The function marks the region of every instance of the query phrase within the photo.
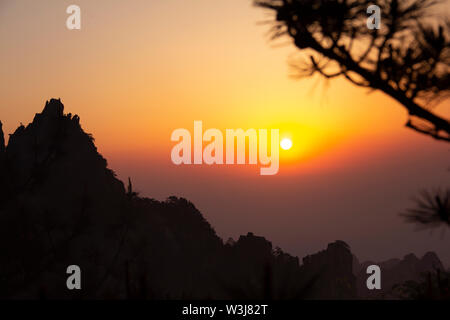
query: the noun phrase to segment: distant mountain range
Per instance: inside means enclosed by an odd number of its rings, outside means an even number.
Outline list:
[[[402,284],[408,281],[414,281],[418,282],[426,280],[423,278],[429,273],[435,274],[437,270],[445,271],[445,268],[438,256],[433,252],[428,252],[420,259],[413,254],[408,254],[402,259],[391,259],[381,262],[368,261],[360,264],[355,256],[353,260],[353,271],[357,278],[357,294],[359,298],[380,299],[393,299],[397,298],[394,286]],[[366,280],[368,276],[366,272],[367,267],[374,264],[379,266],[382,271],[382,286],[381,290],[368,290],[366,284]]]
[[[303,262],[277,248],[273,248],[271,242],[252,233],[224,243],[192,203],[182,198],[170,197],[164,202],[142,197],[134,192],[131,180],[125,186],[107,166],[107,161],[97,152],[93,137],[83,131],[78,116],[64,113],[64,107],[60,100],[51,99],[26,127],[22,125],[11,135],[6,146],[0,122],[0,276],[0,298],[20,298],[145,299],[328,299],[391,298],[391,290],[394,284],[410,280],[420,281],[421,274],[444,267],[435,253],[427,253],[421,260],[411,254],[401,260],[397,259],[381,262],[383,289],[379,292],[369,292],[365,286],[365,269],[371,262],[359,264],[344,241],[331,242],[325,250],[303,258]],[[73,264],[79,265],[82,271],[82,290],[69,291],[66,287],[66,267]]]

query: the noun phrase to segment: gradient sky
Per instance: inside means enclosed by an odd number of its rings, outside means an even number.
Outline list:
[[[272,18],[270,13],[252,6],[250,0],[218,0],[50,1],[0,0],[0,116],[5,133],[12,133],[21,122],[27,125],[50,97],[61,98],[67,112],[80,115],[83,128],[94,135],[99,150],[122,180],[130,177],[141,195],[161,199],[171,195],[183,196],[192,201],[224,240],[250,231],[264,236],[289,253],[300,256],[323,249],[327,243],[339,239],[346,241],[360,260],[400,257],[410,252],[420,255],[431,250],[436,251],[448,266],[450,262],[449,237],[441,230],[417,232],[397,215],[411,204],[410,198],[421,189],[449,186],[450,146],[405,129],[406,111],[394,101],[378,92],[369,93],[340,79],[328,83],[318,78],[296,81],[289,77],[288,59],[299,54],[288,41],[271,42],[268,35],[269,26],[261,23]],[[202,120],[204,128],[279,128],[282,136],[292,136],[294,149],[281,152],[279,175],[267,177],[259,176],[259,166],[174,166],[170,159],[170,133],[177,128],[193,129],[193,120]],[[81,7],[82,29],[77,31],[66,30],[66,7],[75,3]],[[435,110],[442,115],[450,115],[450,104],[446,101]]]

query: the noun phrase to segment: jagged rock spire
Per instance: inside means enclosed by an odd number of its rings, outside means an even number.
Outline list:
[[[64,109],[64,105],[62,103],[60,99],[53,99],[53,97],[50,101],[46,101],[46,105],[45,105],[44,109],[41,114],[46,115],[54,116],[58,117],[63,116]]]

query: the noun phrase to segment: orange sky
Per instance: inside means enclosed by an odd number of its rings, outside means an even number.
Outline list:
[[[250,0],[213,1],[209,0],[99,1],[77,0],[82,16],[82,30],[70,31],[65,28],[66,7],[74,1],[25,1],[0,0],[0,71],[0,117],[6,133],[11,133],[21,122],[28,123],[50,97],[61,98],[68,112],[80,114],[83,128],[94,135],[99,150],[122,179],[131,175],[143,195],[162,199],[172,194],[185,195],[199,207],[221,236],[232,236],[252,230],[266,236],[295,255],[318,249],[336,237],[348,240],[365,257],[386,257],[415,250],[440,249],[442,241],[434,239],[426,241],[432,248],[422,248],[424,240],[413,240],[411,230],[395,215],[410,202],[407,198],[423,187],[444,185],[448,180],[449,147],[405,129],[406,113],[396,102],[378,92],[370,94],[340,79],[327,83],[317,78],[299,81],[289,78],[288,58],[297,53],[290,44],[275,48],[267,34],[269,26],[258,24],[272,17],[267,12],[253,7]],[[202,120],[205,128],[279,128],[281,136],[290,135],[295,143],[291,151],[281,151],[280,172],[276,177],[259,177],[259,167],[175,167],[170,160],[170,133],[178,127],[192,130],[193,120]],[[330,208],[311,202],[325,191],[324,199],[334,199],[342,226],[325,233],[316,212],[332,220],[337,218]],[[360,200],[372,194],[371,184],[378,189],[368,212],[363,212],[364,203],[351,205],[356,191]],[[408,237],[397,249],[387,249],[388,243],[399,234],[391,230],[398,228]],[[394,188],[399,198],[385,196],[384,189],[406,176],[406,182]],[[376,242],[377,235],[388,220],[386,240]],[[310,187],[301,210],[302,199],[296,190]],[[296,237],[306,222],[311,226],[303,238]],[[448,101],[436,110],[450,116]],[[385,218],[364,217],[382,211]],[[375,230],[364,234],[365,227]],[[420,166],[427,176],[416,170]],[[368,251],[372,244],[377,250]]]

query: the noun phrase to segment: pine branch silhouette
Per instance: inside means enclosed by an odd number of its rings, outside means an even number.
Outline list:
[[[273,39],[286,36],[292,39],[296,47],[307,56],[300,61],[292,61],[291,65],[297,76],[301,78],[319,74],[328,79],[342,76],[357,86],[376,90],[380,90],[403,105],[409,115],[405,126],[415,131],[450,143],[450,121],[432,112],[430,108],[450,96],[450,18],[434,19],[438,26],[426,21],[430,15],[430,9],[442,1],[435,0],[254,0],[256,6],[273,10],[276,14],[271,31]],[[378,5],[381,9],[381,29],[371,29],[367,27],[367,8],[371,5]]]

